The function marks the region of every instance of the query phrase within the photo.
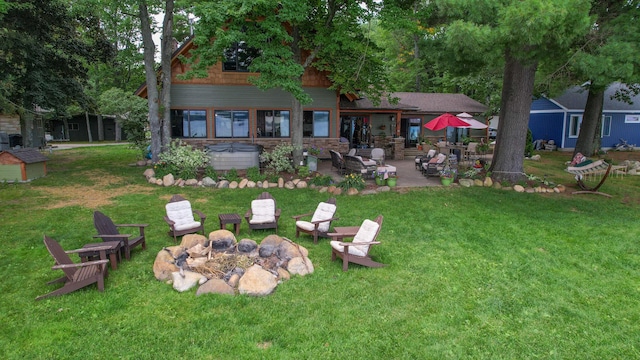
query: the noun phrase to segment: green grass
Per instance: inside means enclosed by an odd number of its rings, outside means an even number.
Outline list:
[[[377,270],[351,265],[348,272],[342,272],[340,262],[330,262],[330,247],[326,239],[314,245],[311,236],[296,238],[292,215],[311,211],[328,196],[312,190],[270,190],[283,211],[279,233],[308,248],[316,272],[281,283],[272,295],[260,298],[210,295],[195,297],[195,290],[181,294],[154,278],[152,267],[157,252],[173,243],[162,219],[166,202],[172,193],[180,193],[208,216],[206,231],[217,230],[217,213],[244,212],[261,189],[243,189],[165,188],[147,184],[140,168],[130,166],[137,153],[121,145],[58,151],[50,155],[48,177],[25,184],[0,184],[0,245],[0,293],[0,316],[3,320],[0,344],[5,359],[111,358],[138,359],[495,359],[628,359],[640,357],[640,244],[638,214],[640,176],[608,180],[601,190],[614,195],[612,199],[591,195],[526,194],[483,188],[427,188],[357,197],[339,196],[336,226],[356,225],[381,213],[385,217],[378,245],[372,249],[373,258],[389,266]],[[35,297],[56,288],[45,283],[59,274],[51,270],[52,260],[41,241],[44,233],[59,241],[65,249],[77,248],[93,240],[92,211],[101,209],[117,223],[147,223],[147,251],[134,250],[132,259],[109,273],[104,294],[93,286],[62,296],[35,302]],[[550,154],[541,163],[527,163],[527,172],[553,177],[554,181],[572,184],[571,176],[561,171],[568,154]],[[121,194],[93,209],[90,195],[85,202],[72,203],[79,189],[108,189],[98,195]],[[271,231],[255,231],[251,235],[243,222],[240,237],[259,241]],[[50,189],[68,189],[68,193],[54,192]]]

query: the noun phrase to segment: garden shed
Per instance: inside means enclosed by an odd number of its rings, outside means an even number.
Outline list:
[[[47,157],[42,154],[37,150],[32,148],[19,148],[0,152],[0,181],[29,181],[41,177],[46,176],[47,170],[46,165]]]

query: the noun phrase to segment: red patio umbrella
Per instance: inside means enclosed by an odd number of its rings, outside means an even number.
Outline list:
[[[444,113],[428,122],[424,126],[424,127],[433,131],[436,131],[444,129],[449,126],[454,127],[468,127],[471,125],[466,122],[452,114],[448,113]]]

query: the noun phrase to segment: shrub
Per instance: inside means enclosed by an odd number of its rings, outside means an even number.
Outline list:
[[[360,174],[349,174],[345,176],[345,178],[337,185],[340,187],[345,190],[347,190],[351,188],[356,188],[354,189],[360,190],[364,189],[365,185],[365,181]]]
[[[275,175],[281,172],[293,173],[294,169],[292,165],[291,155],[295,148],[292,144],[283,143],[276,146],[273,151],[263,153],[262,157],[266,164],[266,172],[271,175]]]
[[[259,167],[251,167],[246,170],[246,174],[247,178],[248,179],[255,182],[261,182],[265,180],[267,175],[261,174]]]
[[[181,140],[175,140],[170,143],[169,149],[159,155],[160,160],[166,164],[166,170],[170,171],[174,176],[185,179],[196,177],[198,169],[206,166],[209,161],[209,157],[205,151],[193,148],[190,144],[183,144]]]
[[[218,180],[218,175],[216,170],[211,166],[207,166],[204,170],[204,175],[216,181]]]
[[[333,181],[332,177],[329,175],[320,175],[313,177],[310,181],[311,184],[318,186],[326,186],[330,185]]]
[[[225,177],[226,180],[231,181],[240,181],[241,179],[236,168],[232,168],[226,172],[224,177]]]
[[[301,177],[307,177],[310,175],[310,171],[308,167],[309,166],[299,166],[298,169],[298,175]]]

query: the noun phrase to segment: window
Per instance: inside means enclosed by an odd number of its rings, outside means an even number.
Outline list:
[[[569,137],[578,137],[581,122],[582,118],[582,115],[571,115],[569,125]]]
[[[206,110],[171,110],[171,136],[174,137],[197,138],[203,138],[207,136],[206,121]]]
[[[215,124],[216,138],[245,138],[249,136],[249,111],[225,110],[223,111],[215,111]]]
[[[259,50],[249,47],[243,42],[238,42],[231,47],[226,49],[224,52],[223,71],[249,72],[248,69],[252,61],[260,54]]]
[[[68,123],[68,127],[69,131],[79,131],[79,124],[77,123]]]
[[[640,115],[625,115],[625,123],[640,123]]]
[[[303,137],[329,137],[329,111],[303,111]]]
[[[258,137],[273,137],[277,138],[282,137],[289,137],[290,135],[289,129],[290,123],[290,115],[289,111],[271,110],[267,110],[265,111],[261,110],[257,112],[257,133]]]
[[[603,114],[602,120],[601,137],[610,136],[611,126],[612,116],[604,116]]]

